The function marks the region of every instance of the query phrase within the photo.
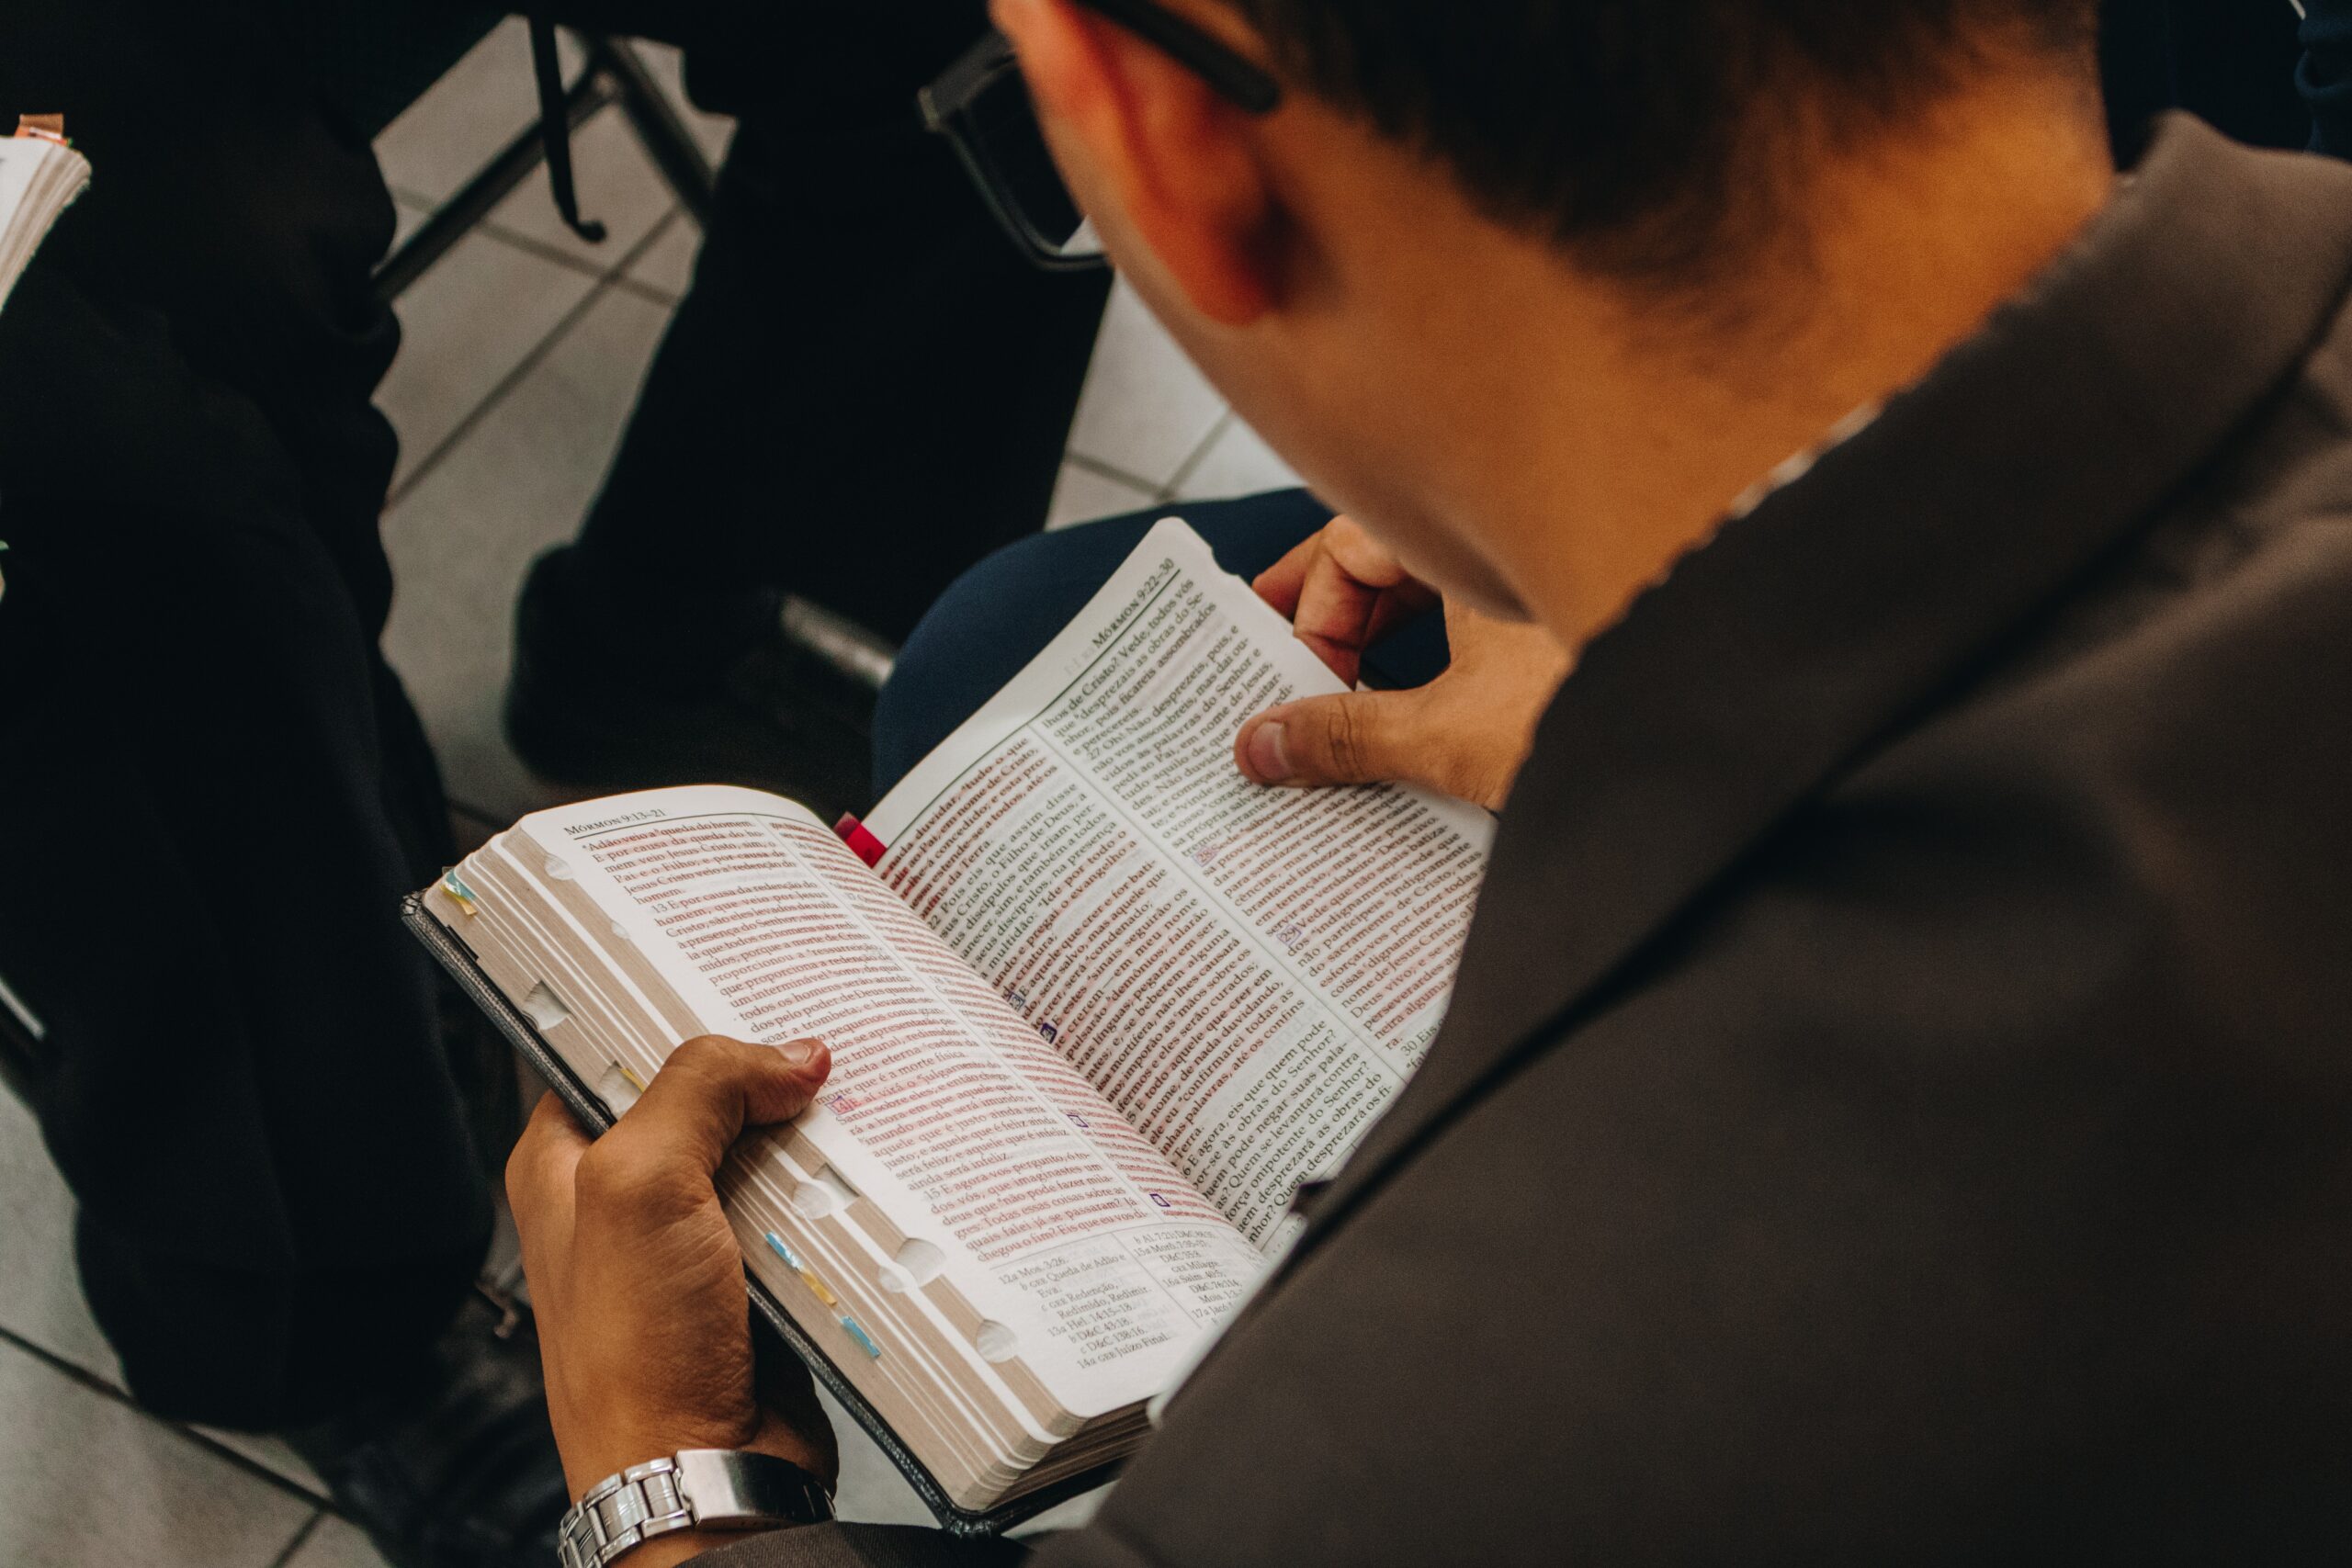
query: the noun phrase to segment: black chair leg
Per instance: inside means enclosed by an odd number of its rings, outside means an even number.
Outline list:
[[[626,42],[607,37],[589,36],[585,68],[565,95],[566,125],[572,130],[606,107],[618,103],[653,164],[697,223],[707,223],[715,204],[716,175],[674,108]],[[395,301],[544,162],[546,147],[537,125],[521,132],[375,271],[372,289],[379,302]]]
[[[546,156],[539,127],[535,124],[510,141],[481,172],[436,210],[419,230],[375,271],[372,288],[378,301],[388,303],[401,296],[537,168]],[[618,92],[604,74],[590,69],[568,90],[565,101],[567,126],[573,129],[616,100]]]
[[[600,36],[589,41],[589,69],[610,81],[639,141],[677,197],[698,224],[707,227],[716,203],[716,174],[667,96],[662,92],[625,40]]]
[[[715,208],[717,176],[671,101],[624,39],[587,34],[585,67],[564,98],[567,125],[573,129],[605,107],[618,103],[646,152],[679,200],[699,225],[707,226]],[[417,281],[537,168],[545,158],[545,142],[536,125],[518,136],[376,271],[373,287],[379,299],[389,304]],[[888,679],[896,651],[893,644],[834,612],[794,596],[786,606],[781,627],[788,639],[859,686],[875,691]],[[5,1055],[0,1054],[0,1073],[8,1070]]]

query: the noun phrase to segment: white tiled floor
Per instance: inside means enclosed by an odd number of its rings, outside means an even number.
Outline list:
[[[583,211],[609,226],[605,245],[587,247],[556,220],[541,177],[522,188],[401,302],[406,345],[381,394],[404,448],[386,534],[401,585],[388,643],[434,734],[457,797],[502,822],[548,797],[506,751],[494,720],[508,650],[508,613],[523,567],[541,547],[569,536],[594,491],[673,305],[689,283],[697,237],[614,110],[584,125],[576,141]],[[119,1367],[80,1300],[70,1260],[71,1201],[25,1111],[0,1093],[0,1517],[7,1519],[6,1562],[30,1568],[170,1563],[175,1568],[375,1568],[379,1561],[359,1532],[322,1510],[315,1482],[282,1446],[265,1440],[184,1432],[137,1413],[119,1391]],[[1110,311],[1050,518],[1057,526],[1181,499],[1247,493],[1295,481],[1123,291]],[[501,29],[378,142],[407,228],[423,219],[534,113],[519,23]],[[880,1454],[842,1420],[845,1514],[857,1518],[922,1521],[922,1510]],[[695,116],[695,131],[717,153],[729,133],[726,121]],[[675,89],[675,56],[647,49],[648,63]]]

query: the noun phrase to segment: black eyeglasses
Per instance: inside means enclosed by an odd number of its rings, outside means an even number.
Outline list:
[[[1100,244],[1053,164],[1011,42],[1001,34],[992,31],[918,96],[925,125],[949,139],[992,214],[1021,250],[1040,267],[1057,271],[1088,270],[1107,265]],[[1252,116],[1271,113],[1281,103],[1282,88],[1268,73],[1183,18],[1145,0],[1076,0],[1159,49],[1200,77],[1221,96]]]

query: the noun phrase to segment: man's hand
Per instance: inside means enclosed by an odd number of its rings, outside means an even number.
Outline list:
[[[1452,663],[1427,686],[1397,691],[1351,693],[1284,704],[1252,718],[1237,736],[1234,755],[1243,773],[1261,784],[1301,786],[1395,781],[1416,783],[1492,809],[1500,809],[1530,748],[1535,725],[1570,666],[1568,655],[1541,627],[1503,623],[1450,604],[1444,608]],[[1433,592],[1409,576],[1394,556],[1349,518],[1336,519],[1259,577],[1254,589],[1274,608],[1291,617],[1295,633],[1345,682],[1357,682],[1363,650],[1408,615],[1436,601]]]
[[[573,1496],[612,1473],[684,1448],[745,1449],[778,1455],[831,1482],[838,1468],[833,1441],[804,1368],[755,1366],[741,1247],[721,1210],[712,1179],[745,1128],[786,1121],[806,1110],[831,1067],[827,1049],[812,1041],[775,1048],[707,1036],[679,1046],[639,1100],[606,1135],[591,1145],[552,1094],[538,1104],[505,1174],[540,1335],[550,1418]],[[686,1531],[642,1548],[648,1565],[675,1560],[713,1541]]]

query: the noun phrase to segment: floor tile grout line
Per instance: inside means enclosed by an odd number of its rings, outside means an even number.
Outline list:
[[[331,1497],[285,1475],[194,1428],[149,1415],[125,1395],[121,1401],[130,1408],[153,1420],[222,1461],[294,1497],[306,1502],[326,1512],[337,1512]]]
[[[0,1343],[24,1351],[55,1370],[121,1403],[132,1403],[124,1390],[102,1375],[17,1330],[0,1323]]]
[[[472,231],[526,254],[581,275],[602,280],[611,279],[617,276],[615,268],[588,260],[548,243],[485,218],[478,223]],[[666,225],[668,214],[654,227],[659,229]]]
[[[692,220],[682,204],[673,198],[662,216],[650,225],[645,234],[620,254],[605,276],[606,282],[617,284],[626,282],[630,270],[678,223]]]
[[[679,220],[692,220],[673,194],[671,203],[640,240],[628,248],[620,262],[605,265],[485,216],[467,232],[479,233],[533,256],[582,275],[616,280],[644,253],[647,242],[660,238]],[[436,200],[411,188],[387,185],[396,202],[407,206],[412,213],[430,220],[447,202]]]
[[[615,276],[613,268],[573,254],[546,241],[508,227],[489,217],[483,217],[461,236],[458,241],[477,235],[576,274],[600,279]],[[423,198],[395,191],[396,199],[406,200],[411,212],[428,220],[441,210],[438,204],[419,205]]]
[[[25,1353],[68,1380],[211,1454],[216,1458],[277,1490],[323,1510],[333,1510],[331,1500],[194,1428],[153,1415],[138,1404],[129,1394],[93,1372],[0,1325],[0,1342]]]
[[[314,1513],[297,1531],[294,1536],[269,1562],[266,1568],[285,1568],[303,1548],[316,1532],[320,1525],[328,1516],[327,1511],[322,1508]]]
[[[552,325],[548,331],[422,458],[387,494],[382,510],[387,516],[410,496],[486,418],[514,387],[544,360],[612,287],[608,280],[594,280],[582,299]]]
[[[1159,484],[1124,468],[1070,447],[1065,451],[1064,461],[1101,478],[1108,479],[1140,491],[1148,498],[1159,498],[1161,488]]]
[[[659,219],[611,265],[600,266],[588,260],[487,218],[477,226],[477,231],[524,253],[607,282],[626,284],[637,281],[628,276],[628,271],[680,221],[693,221],[682,205],[673,199]]]
[[[571,270],[655,298],[656,302],[674,306],[682,297],[628,276],[628,270],[678,223],[694,221],[680,203],[673,202],[639,240],[626,250],[617,262],[603,266],[490,219],[483,219],[475,231],[509,247]]]
[[[413,212],[428,218],[439,210],[448,198],[436,198],[411,187],[388,182],[386,187],[397,204],[407,206]]]
[[[1212,449],[1235,423],[1237,417],[1228,407],[1199,444],[1184,460],[1164,488],[1156,493],[1162,504],[1177,500],[1177,493],[1205,460]]]
[[[683,296],[639,278],[624,276],[612,278],[612,285],[617,290],[632,294],[651,303],[671,309],[676,308],[682,301]]]
[[[619,275],[643,254],[679,216],[674,207],[669,216],[658,223],[622,257],[612,272],[597,279],[582,299],[552,326],[547,334],[503,376],[447,435],[443,437],[388,494],[382,510],[388,513],[412,494],[523,380],[543,362],[595,305],[615,289]]]

